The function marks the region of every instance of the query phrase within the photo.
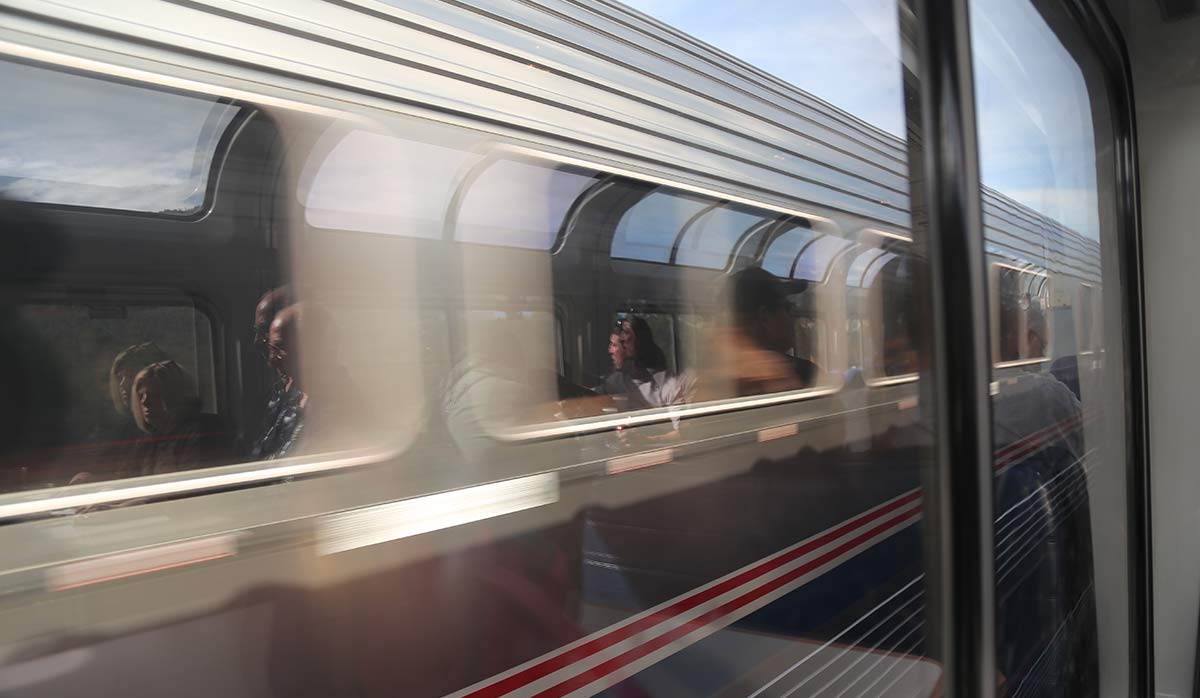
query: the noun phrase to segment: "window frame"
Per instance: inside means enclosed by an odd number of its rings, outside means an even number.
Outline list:
[[[559,241],[550,250],[550,255],[557,255],[565,248],[568,238],[579,233],[574,230],[587,205],[619,179],[629,180],[653,192],[663,188],[704,199],[714,203],[701,209],[700,214],[712,210],[715,204],[736,204],[764,213],[764,220],[750,227],[734,245],[727,268],[723,270],[676,265],[664,262],[608,257],[612,263],[647,264],[725,274],[729,272],[749,238],[784,219],[790,219],[819,235],[831,235],[845,239],[841,226],[833,219],[815,212],[798,210],[690,184],[666,177],[638,172],[573,156],[502,142],[494,142],[484,155],[484,163],[494,158],[522,157],[555,165],[565,165],[597,172],[597,183],[583,190],[575,204],[568,207]],[[684,419],[804,401],[834,394],[843,387],[835,382],[828,385],[760,396],[737,397],[694,403],[680,407],[653,408],[624,413],[558,421],[533,423],[509,428],[486,428],[487,433],[498,442],[513,444],[579,436],[622,428],[677,422]],[[453,239],[453,225],[466,188],[472,183],[468,172],[459,183],[448,210],[446,239]],[[617,224],[622,217],[618,216],[603,233],[610,240]],[[903,237],[898,234],[869,229],[879,234],[891,237]],[[759,254],[772,240],[764,239]],[[677,311],[664,308],[660,311],[672,315]]]
[[[1050,319],[1046,317],[1047,329],[1043,355],[1006,360],[1002,358],[1002,299],[1000,291],[1001,277],[1008,272],[1019,274],[1020,286],[1031,291],[1035,280],[1030,278],[1027,282],[1021,277],[1029,276],[1042,279],[1038,284],[1038,294],[1028,293],[1031,299],[1035,297],[1044,300],[1043,313],[1049,313],[1050,288],[1052,284],[1051,274],[1046,268],[1031,263],[996,260],[991,260],[988,264],[991,336],[991,364],[994,369],[999,370],[1047,363],[1053,360],[1054,337]],[[1026,326],[1023,314],[1019,325],[1023,330]],[[1018,337],[1019,346],[1024,346],[1024,340]]]
[[[141,211],[130,209],[51,202],[11,200],[16,205],[44,211],[98,215],[136,219],[165,220],[182,223],[195,223],[203,220],[211,214],[216,203],[217,188],[232,144],[246,123],[259,111],[257,107],[241,100],[219,95],[213,95],[159,83],[152,83],[126,77],[113,73],[107,73],[27,58],[11,54],[0,55],[0,63],[15,63],[33,68],[71,75],[96,82],[108,83],[197,99],[210,99],[213,105],[222,104],[237,107],[229,122],[215,139],[208,169],[203,178],[205,196],[195,211],[176,214],[163,211]]]
[[[912,259],[911,253],[901,246],[911,244],[911,239],[893,235],[885,235],[883,243],[877,243],[876,248],[884,251],[871,261],[863,271],[863,279],[879,261],[890,257],[872,277],[870,285],[857,286],[858,291],[863,294],[863,300],[867,307],[861,318],[862,324],[860,335],[863,344],[862,353],[864,358],[863,375],[864,383],[871,388],[881,388],[916,382],[921,378],[918,372],[891,375],[875,370],[876,365],[882,366],[886,358],[883,346],[876,341],[876,331],[882,332],[882,321],[875,316],[882,314],[882,306],[877,307],[872,301],[875,287],[878,283],[884,266],[893,262],[902,262],[905,258]],[[870,361],[865,360],[869,354]]]

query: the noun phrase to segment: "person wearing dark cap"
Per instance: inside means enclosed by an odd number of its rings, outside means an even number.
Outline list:
[[[756,266],[739,271],[731,277],[725,291],[725,306],[728,310],[730,331],[729,346],[734,364],[726,369],[731,371],[737,395],[749,395],[801,389],[814,385],[818,373],[816,365],[810,361],[789,355],[793,340],[794,323],[784,283],[768,272]]]

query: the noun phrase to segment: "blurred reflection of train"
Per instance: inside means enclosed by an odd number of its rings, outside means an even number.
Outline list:
[[[0,504],[0,683],[8,695],[319,695],[555,694],[682,695],[921,693],[936,685],[940,669],[927,644],[922,485],[938,439],[927,407],[929,313],[909,213],[909,144],[644,17],[604,2],[484,9],[466,3],[408,9],[377,3],[303,4],[287,11],[236,3],[28,3],[4,10],[1,76],[22,149],[1,170],[4,284],[2,359],[6,385]],[[1086,428],[1105,389],[1105,303],[1100,244],[992,190],[984,190],[996,447],[998,668],[1014,692],[1092,694],[1098,677]],[[609,344],[651,336],[662,355],[626,393],[599,390],[614,371]],[[771,274],[766,296],[740,315],[735,280],[751,267]],[[778,309],[788,314],[787,347],[737,335]],[[112,361],[124,348],[150,343],[158,354],[123,377]],[[188,383],[171,394],[147,367],[174,362]],[[287,446],[264,450],[263,427],[290,420]],[[687,382],[675,398],[660,398],[656,374]],[[802,359],[808,374],[762,376]]]

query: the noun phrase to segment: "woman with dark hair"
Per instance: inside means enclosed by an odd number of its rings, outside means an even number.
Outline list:
[[[690,401],[694,382],[689,374],[677,374],[669,369],[665,352],[656,344],[650,324],[643,317],[631,316],[622,322],[622,339],[628,358],[626,372],[629,395],[638,404],[634,407],[663,407],[680,405]]]
[[[666,370],[667,366],[666,354],[657,344],[654,339],[652,329],[647,321],[643,317],[633,316],[623,322],[624,336],[628,353],[632,358],[635,366],[651,372]]]

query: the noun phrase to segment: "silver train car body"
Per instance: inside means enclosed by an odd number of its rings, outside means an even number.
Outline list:
[[[297,694],[311,678],[303,662],[339,678],[374,671],[346,693],[394,690],[407,695],[460,690],[494,675],[481,639],[460,640],[502,591],[500,578],[467,590],[478,558],[514,554],[542,570],[564,564],[583,580],[569,583],[583,636],[636,613],[588,584],[589,572],[647,561],[593,543],[630,510],[718,494],[720,510],[691,509],[700,539],[754,524],[756,514],[726,482],[752,472],[756,461],[874,441],[921,425],[921,387],[916,370],[886,367],[883,294],[867,283],[869,266],[912,263],[907,143],[657,21],[605,0],[514,2],[313,2],[5,0],[0,6],[0,53],[11,71],[51,71],[102,84],[217,99],[235,111],[217,145],[203,213],[186,221],[68,206],[41,206],[36,215],[72,249],[50,270],[11,272],[28,293],[67,299],[103,287],[114,303],[150,302],[162,288],[182,289],[213,327],[213,401],[248,439],[265,389],[248,332],[254,304],[265,289],[284,281],[337,311],[339,339],[306,338],[305,358],[339,353],[372,420],[333,415],[327,428],[339,435],[316,453],[122,480],[68,485],[70,463],[45,470],[25,453],[25,486],[0,496],[0,641],[4,690],[30,696],[190,688],[219,695]],[[614,313],[641,314],[670,329],[675,368],[690,364],[685,322],[719,313],[721,282],[740,267],[762,265],[777,242],[796,231],[839,243],[809,265],[798,248],[784,267],[809,273],[796,305],[798,338],[823,371],[813,387],[789,393],[717,399],[666,409],[513,419],[478,413],[466,445],[441,420],[458,367],[492,348],[491,318],[527,319],[512,348],[579,387],[598,378]],[[1103,360],[1099,245],[995,191],[983,191],[992,296],[1043,300],[1053,340],[1045,355],[1001,344],[1013,320],[998,300],[992,317],[995,393],[1001,396],[1035,367],[1073,356],[1076,384],[1087,384]],[[646,242],[621,259],[611,255],[622,217],[653,193],[689,203],[701,216],[740,215],[741,232],[701,238],[686,264],[690,215],[666,250]],[[392,184],[423,185],[412,216],[388,207],[340,209],[319,194],[325,164],[341,157],[364,176],[347,186],[366,192],[391,167],[404,171]],[[674,571],[683,582],[630,593],[647,607],[744,564],[737,549],[688,547],[650,524],[645,535],[696,557]],[[885,485],[869,485],[811,533],[832,529],[921,486],[916,462]],[[526,609],[510,612],[527,631],[497,665],[505,669],[569,643]],[[311,601],[332,588],[373,601],[355,614]],[[422,678],[407,661],[385,672],[388,653],[445,661]],[[496,206],[515,203],[536,213],[537,228],[496,215]],[[529,382],[548,405],[564,397],[540,374]],[[351,638],[389,651],[325,652]],[[864,465],[864,483],[886,481],[886,462]],[[567,550],[567,563],[528,560],[545,550]],[[770,623],[746,629],[745,638],[788,632]],[[920,642],[887,648],[910,651],[923,677]],[[505,184],[539,182],[514,201]],[[429,599],[439,589],[455,602]]]

